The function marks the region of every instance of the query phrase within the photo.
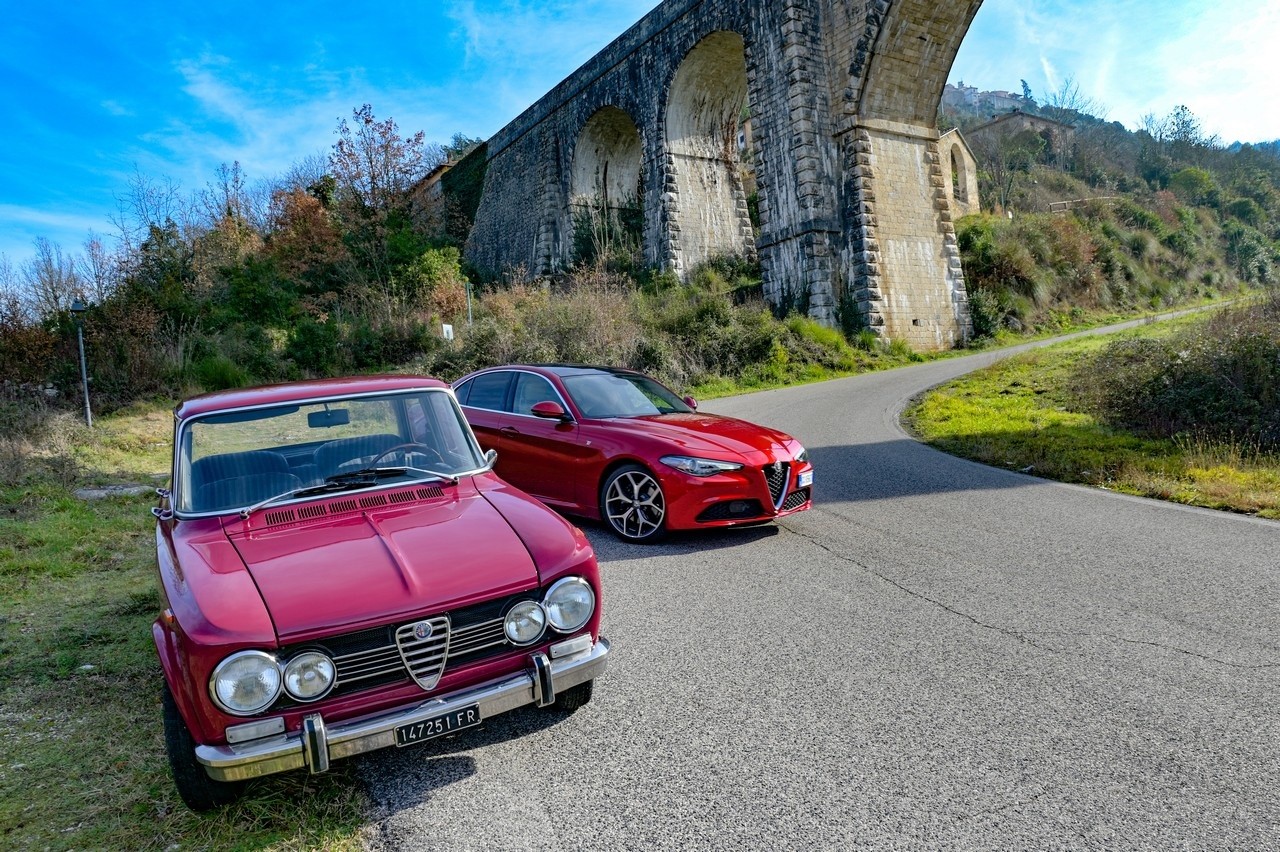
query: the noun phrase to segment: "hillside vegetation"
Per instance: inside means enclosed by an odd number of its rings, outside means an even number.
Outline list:
[[[958,379],[926,395],[907,412],[907,420],[922,439],[950,453],[1044,477],[1206,507],[1280,519],[1280,293],[1161,327],[1147,327],[1112,338],[1085,338],[1003,361],[988,369]]]
[[[254,184],[232,163],[208,187],[185,198],[175,186],[138,175],[123,206],[114,243],[91,238],[78,254],[39,240],[36,258],[19,270],[0,263],[0,376],[4,426],[21,427],[50,406],[75,407],[79,388],[72,300],[85,301],[84,331],[95,408],[103,412],[141,400],[295,378],[395,369],[420,371],[452,379],[474,368],[514,360],[603,362],[648,370],[682,389],[718,391],[805,380],[907,361],[915,356],[901,343],[885,344],[855,322],[838,331],[770,308],[760,298],[758,267],[727,257],[696,271],[684,282],[643,266],[629,223],[581,221],[576,238],[578,264],[554,279],[534,279],[514,269],[503,280],[480,282],[469,276],[458,247],[474,204],[473,140],[458,136],[446,147],[428,145],[421,133],[403,137],[392,119],[378,120],[366,104],[337,126],[338,141],[327,158],[302,162],[285,176]],[[1271,149],[1226,149],[1200,135],[1194,121],[1179,113],[1135,135],[1077,113],[1081,127],[1070,150],[1053,150],[1035,133],[1000,141],[982,164],[982,181],[1006,203],[999,211],[962,219],[957,226],[978,342],[1005,334],[1043,333],[1105,315],[1128,314],[1275,284],[1280,263],[1280,158]],[[417,181],[431,166],[462,157],[453,190],[439,199],[423,192]],[[1046,200],[1095,196],[1067,213],[1048,214]]]

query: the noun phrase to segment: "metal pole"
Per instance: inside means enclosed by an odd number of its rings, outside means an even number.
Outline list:
[[[78,316],[76,320],[81,375],[84,400],[84,411],[87,427],[92,428],[93,424],[90,403],[86,361],[83,337],[83,322]]]
[[[472,326],[472,285],[468,277],[466,280],[466,290],[468,317],[468,326]]]

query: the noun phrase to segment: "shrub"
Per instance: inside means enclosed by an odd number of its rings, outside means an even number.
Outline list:
[[[1111,343],[1076,375],[1077,393],[1105,422],[1143,434],[1161,437],[1192,435],[1223,441],[1256,444],[1266,449],[1280,449],[1280,297],[1275,296],[1243,308],[1226,311],[1194,328],[1166,339],[1124,339]]]

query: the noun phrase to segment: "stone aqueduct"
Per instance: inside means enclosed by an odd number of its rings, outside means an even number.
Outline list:
[[[805,306],[812,316],[830,324],[852,321],[920,350],[946,348],[964,340],[970,327],[967,299],[947,196],[952,164],[939,149],[935,115],[953,59],[982,0],[667,0],[491,139],[479,154],[487,159],[481,195],[465,252],[475,267],[493,273],[516,266],[544,274],[564,267],[572,257],[575,206],[590,198],[614,207],[633,204],[642,210],[645,262],[681,273],[720,253],[759,256],[766,296],[776,304]],[[742,116],[750,116],[752,170],[758,188],[760,233],[753,232],[738,154]]]

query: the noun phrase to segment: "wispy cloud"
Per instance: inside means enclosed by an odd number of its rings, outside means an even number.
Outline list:
[[[480,4],[473,0],[447,0],[444,13],[455,23],[466,47],[466,70],[488,89],[498,93],[497,103],[511,119],[549,90],[659,4],[649,0],[548,0],[508,0]]]

